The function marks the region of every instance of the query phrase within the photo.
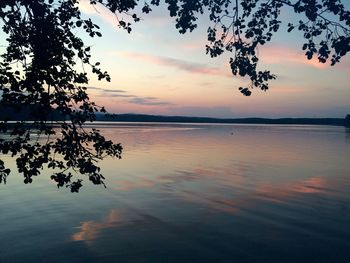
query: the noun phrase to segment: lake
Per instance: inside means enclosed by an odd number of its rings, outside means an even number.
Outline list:
[[[93,185],[86,180],[79,194],[71,194],[68,189],[57,189],[46,170],[28,186],[23,183],[23,178],[14,173],[9,177],[6,185],[0,184],[0,262],[318,262],[350,262],[350,131],[342,127],[327,126],[172,124],[98,123],[97,127],[109,138],[122,143],[124,151],[122,160],[107,159],[100,163],[106,178],[107,189]]]

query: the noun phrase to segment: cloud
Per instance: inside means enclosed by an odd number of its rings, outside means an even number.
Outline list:
[[[135,95],[121,94],[110,94],[112,95],[108,95],[108,97],[113,97],[128,98],[132,98],[137,97]]]
[[[304,87],[292,86],[281,85],[277,86],[277,84],[275,87],[271,88],[271,92],[275,93],[286,94],[293,94],[291,93],[299,94],[304,93],[308,90],[312,89],[312,87],[308,87],[306,90]]]
[[[90,4],[90,0],[80,0],[79,4],[78,5],[80,11],[88,15],[94,15],[98,16],[106,22],[116,28],[118,27],[118,20],[116,14],[112,12],[105,7],[101,4],[97,2],[97,4],[95,5]],[[165,16],[163,11],[167,11],[165,10],[159,10],[159,8],[154,8],[152,12],[152,16],[148,16],[147,19],[148,23],[154,27],[154,26],[161,27],[166,26],[171,23],[172,19],[167,15],[166,14]],[[147,16],[143,13],[141,18],[143,19]],[[141,11],[138,12],[141,13]]]
[[[313,59],[309,60],[305,57],[304,51],[284,46],[278,46],[270,45],[260,49],[260,53],[259,55],[261,63],[272,64],[281,64],[286,65],[286,64],[298,66],[307,66],[319,69],[327,69],[331,68],[330,62],[326,63],[319,63],[317,56],[314,56]],[[341,62],[342,66],[348,69],[349,67],[348,63],[344,63],[346,61]]]
[[[127,94],[126,95],[127,91],[118,89],[106,89],[95,87],[87,87],[89,91],[90,90],[94,90],[99,92],[95,95],[101,97],[114,97],[131,98],[136,97],[135,95]]]
[[[103,20],[114,27],[117,28],[118,24],[116,15],[110,11],[100,4],[98,3],[95,5],[90,4],[90,0],[81,0],[78,5],[80,11],[90,16],[92,15],[99,16]]]
[[[131,94],[128,94],[128,92],[124,90],[116,89],[107,89],[95,87],[87,87],[89,91],[90,90],[95,90],[99,92],[95,95],[99,97],[118,98],[128,98],[127,102],[133,104],[148,106],[163,106],[167,105],[168,106],[173,105],[175,104],[169,102],[163,101],[159,101],[158,98],[148,96],[144,97]]]
[[[115,90],[105,89],[101,89],[103,92],[108,93],[124,93],[127,91],[123,90]]]
[[[142,53],[130,52],[118,52],[117,55],[130,59],[133,59],[149,63],[176,68],[180,70],[192,73],[203,74],[217,75],[219,76],[232,77],[232,75],[227,73],[223,72],[221,67],[214,67],[199,63],[168,57],[163,56],[151,55]]]
[[[183,116],[188,116],[209,117],[215,117],[213,118],[222,117],[229,118],[233,116],[234,114],[232,108],[223,106],[210,106],[206,107],[194,106],[186,106],[184,107],[169,107],[167,114]]]
[[[125,93],[128,91],[117,89],[106,89],[95,87],[90,87],[92,86],[86,88],[89,90],[96,90],[100,91],[104,93]]]
[[[157,106],[168,105],[173,105],[173,103],[167,102],[157,101],[156,98],[152,97],[136,97],[129,100],[128,101],[129,103],[141,105]]]

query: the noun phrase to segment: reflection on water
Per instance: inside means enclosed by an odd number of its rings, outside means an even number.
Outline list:
[[[345,128],[346,136],[347,139],[350,139],[350,128]]]
[[[64,190],[57,190],[44,173],[31,185],[24,185],[21,178],[14,174],[9,178],[6,186],[0,185],[1,210],[0,221],[0,262],[328,262],[348,262],[350,255],[350,162],[350,142],[347,131],[343,127],[311,126],[150,124],[103,124],[97,125],[106,136],[123,144],[125,150],[122,161],[110,159],[103,161],[102,166],[107,179],[107,189],[86,184],[80,194],[72,194]]]
[[[111,210],[108,215],[102,222],[86,221],[82,223],[80,228],[78,232],[74,233],[71,237],[73,241],[91,241],[96,239],[101,231],[108,228],[115,227],[118,222],[121,221],[121,216],[119,211],[115,209],[111,209]]]

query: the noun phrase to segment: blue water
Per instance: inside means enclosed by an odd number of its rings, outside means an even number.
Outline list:
[[[58,189],[49,179],[49,172],[45,171],[29,185],[25,185],[22,178],[13,171],[6,185],[0,185],[0,262],[328,262],[350,262],[350,131],[342,127],[320,126],[226,125],[156,124],[125,124],[101,124],[97,125],[106,136],[123,144],[124,152],[122,160],[108,159],[100,163],[106,178],[107,189],[92,185],[86,180],[80,194],[72,194],[66,189]],[[0,156],[9,163],[14,162],[7,156]]]

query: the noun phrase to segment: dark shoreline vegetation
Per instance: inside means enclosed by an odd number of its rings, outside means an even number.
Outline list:
[[[345,118],[261,118],[257,117],[239,118],[223,118],[201,117],[175,116],[150,115],[144,114],[134,114],[131,113],[127,114],[96,114],[96,121],[111,122],[156,122],[163,123],[161,122],[174,123],[206,123],[239,124],[278,124],[301,125],[323,125],[344,126],[349,127],[349,115]],[[23,107],[17,109],[13,107],[8,107],[0,106],[0,121],[26,121],[26,120],[30,121],[34,120],[29,116],[33,116],[32,111],[35,111],[35,108]],[[49,116],[49,121],[58,121],[65,120],[62,115],[54,110]]]
[[[103,121],[126,122],[161,122],[184,123],[212,123],[235,124],[276,124],[307,125],[324,125],[345,126],[345,118],[278,118],[274,119],[253,117],[249,118],[222,118],[200,117],[174,116],[149,115],[143,114],[119,114],[114,117],[104,116],[103,115],[97,116],[97,121]]]

